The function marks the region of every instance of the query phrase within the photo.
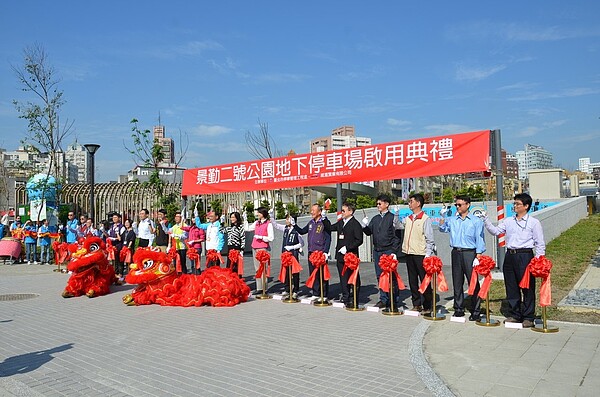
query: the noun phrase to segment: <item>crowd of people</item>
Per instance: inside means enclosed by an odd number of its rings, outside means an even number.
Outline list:
[[[78,220],[73,211],[69,212],[66,223],[57,227],[49,226],[47,220],[35,223],[29,220],[22,224],[18,216],[10,226],[11,236],[22,240],[25,248],[22,260],[29,264],[48,264],[52,262],[51,243],[53,238],[72,243],[88,236],[96,236],[110,242],[116,251],[114,262],[116,274],[122,281],[132,257],[125,259],[119,254],[125,247],[132,255],[137,248],[154,247],[164,252],[175,251],[179,257],[180,273],[200,274],[202,270],[201,261],[188,258],[187,251],[194,248],[201,257],[211,251],[238,250],[243,255],[246,244],[246,232],[253,232],[251,247],[255,272],[261,267],[258,252],[271,251],[276,231],[283,233],[281,252],[289,252],[298,262],[306,244],[309,275],[322,265],[312,263],[313,253],[322,252],[327,263],[332,243],[332,231],[336,231],[333,259],[338,271],[341,290],[339,300],[349,307],[357,304],[361,286],[359,273],[352,283],[345,259],[348,252],[358,256],[365,235],[372,237],[374,270],[378,280],[382,274],[380,262],[384,255],[397,259],[402,252],[405,258],[413,310],[426,314],[433,310],[433,292],[429,286],[421,292],[420,287],[426,275],[424,260],[436,254],[432,220],[422,209],[425,202],[422,194],[411,194],[407,203],[412,214],[403,218],[390,210],[391,198],[384,194],[378,196],[376,202],[378,213],[370,219],[366,216],[359,222],[355,217],[355,206],[345,201],[333,225],[320,204],[313,204],[310,211],[311,219],[303,226],[298,225],[296,217],[287,215],[284,226],[272,220],[268,208],[260,207],[255,211],[256,221],[249,223],[245,212],[231,212],[227,223],[225,215],[208,212],[204,221],[195,211],[194,218],[187,221],[176,211],[173,221],[168,221],[166,210],[159,210],[154,221],[146,208],[139,211],[139,220],[123,219],[119,213],[113,213],[111,220],[96,227],[92,218],[81,215]],[[480,320],[481,311],[478,284],[468,307],[465,307],[464,280],[469,282],[474,268],[485,251],[484,229],[494,236],[505,232],[507,251],[503,268],[507,299],[512,315],[505,321],[522,323],[524,327],[532,327],[535,308],[535,278],[531,275],[530,288],[520,288],[519,284],[531,259],[545,254],[545,244],[540,222],[529,215],[533,202],[529,194],[516,194],[513,206],[515,215],[494,225],[483,212],[479,217],[470,213],[471,199],[467,196],[455,196],[455,214],[445,208],[441,211],[440,232],[450,233],[451,269],[454,299],[454,317],[464,317],[468,308],[470,321]],[[374,305],[384,310],[400,306],[398,286],[394,285],[392,291],[379,290],[379,301]],[[329,279],[318,276],[304,294],[329,301]],[[290,266],[284,270],[292,272],[291,283],[284,283],[285,293],[296,299],[300,293],[300,273]],[[237,273],[243,264],[228,257],[226,264],[214,259],[205,262],[205,267],[227,266]],[[264,294],[268,286],[257,276],[254,294]],[[398,231],[403,229],[404,233],[402,242]]]

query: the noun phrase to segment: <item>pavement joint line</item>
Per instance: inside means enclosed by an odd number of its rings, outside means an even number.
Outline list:
[[[432,323],[428,321],[422,321],[413,331],[410,337],[408,349],[409,351],[409,360],[424,384],[437,397],[456,397],[440,378],[432,368],[425,357],[423,346],[423,342],[424,336],[427,330]]]

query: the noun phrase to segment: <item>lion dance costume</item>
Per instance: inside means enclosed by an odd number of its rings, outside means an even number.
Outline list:
[[[99,237],[88,237],[79,244],[73,244],[68,247],[71,252],[71,259],[66,269],[72,273],[62,294],[64,298],[86,295],[90,298],[107,294],[110,292],[109,288],[117,279],[115,275],[114,268],[109,264],[105,250],[105,243]]]
[[[250,289],[238,276],[229,269],[214,266],[206,270],[200,275],[183,274],[178,276],[171,257],[164,253],[150,248],[136,249],[129,272],[126,277],[126,283],[138,285],[131,293],[123,297],[123,302],[128,305],[136,305],[159,304],[165,306],[182,306],[186,307],[208,305],[217,307],[222,306],[233,306],[248,300]]]

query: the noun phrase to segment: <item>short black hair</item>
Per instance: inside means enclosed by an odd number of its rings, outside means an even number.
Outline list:
[[[455,200],[461,200],[468,204],[472,203],[471,202],[471,200],[470,196],[466,195],[457,195],[455,198]]]
[[[419,202],[421,208],[424,206],[425,202],[424,196],[422,194],[418,193],[414,193],[414,194],[409,195],[409,199],[411,198],[418,202]]]
[[[528,212],[531,208],[532,202],[533,201],[532,198],[529,194],[525,193],[519,193],[521,194],[517,194],[514,196],[514,200],[522,201],[523,205],[527,206],[527,210]]]
[[[390,197],[386,194],[380,194],[376,199],[377,201],[381,201],[385,202],[389,204],[391,203],[391,201]]]
[[[256,211],[262,214],[264,219],[270,219],[270,217],[267,209],[266,208],[261,206],[262,207],[258,207]]]
[[[355,211],[355,207],[353,203],[347,202],[345,202],[341,205],[347,207],[353,214]]]

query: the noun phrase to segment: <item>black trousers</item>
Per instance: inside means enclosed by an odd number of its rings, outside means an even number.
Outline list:
[[[467,280],[467,286],[470,282],[473,270],[473,261],[476,256],[476,250],[460,251],[454,248],[451,253],[452,267],[452,275],[454,302],[453,306],[456,313],[464,313],[465,309],[464,304],[464,281],[465,275]],[[474,294],[471,298],[471,305],[470,310],[472,314],[479,315],[480,311],[481,298],[478,296],[480,288],[479,281],[475,288]]]
[[[121,275],[121,277],[124,273],[124,264],[120,259],[120,253],[123,246],[124,245],[120,244],[115,246],[115,253],[114,266],[116,275]]]
[[[292,273],[292,291],[289,291],[290,287],[289,276],[288,272],[291,268],[289,267],[283,269],[285,280],[284,284],[285,286],[285,291],[286,291],[291,294],[295,292],[298,293],[299,289],[300,273]]]
[[[361,282],[360,279],[360,274],[357,275],[356,288],[348,282],[353,271],[347,268],[343,275],[342,272],[344,265],[343,255],[339,254],[336,263],[340,280],[340,284],[342,293],[342,302],[349,304],[354,304],[354,296],[355,290],[357,294],[356,297],[357,304],[359,302]]]
[[[530,288],[526,289],[519,288],[519,284],[525,272],[526,267],[534,256],[532,252],[511,253],[507,250],[504,262],[503,270],[506,293],[506,297],[510,308],[510,316],[520,321],[525,320],[533,321],[535,316],[535,293],[536,289],[535,282],[535,277],[530,276]]]
[[[424,255],[420,255],[406,254],[406,260],[409,284],[413,306],[422,306],[424,310],[432,310],[432,294],[431,283],[427,288],[424,294],[419,293],[420,284],[425,276],[425,271],[423,267],[423,261],[425,257]]]
[[[187,249],[181,249],[176,251],[179,256],[182,270],[182,274],[186,274],[188,273],[187,264]]]

